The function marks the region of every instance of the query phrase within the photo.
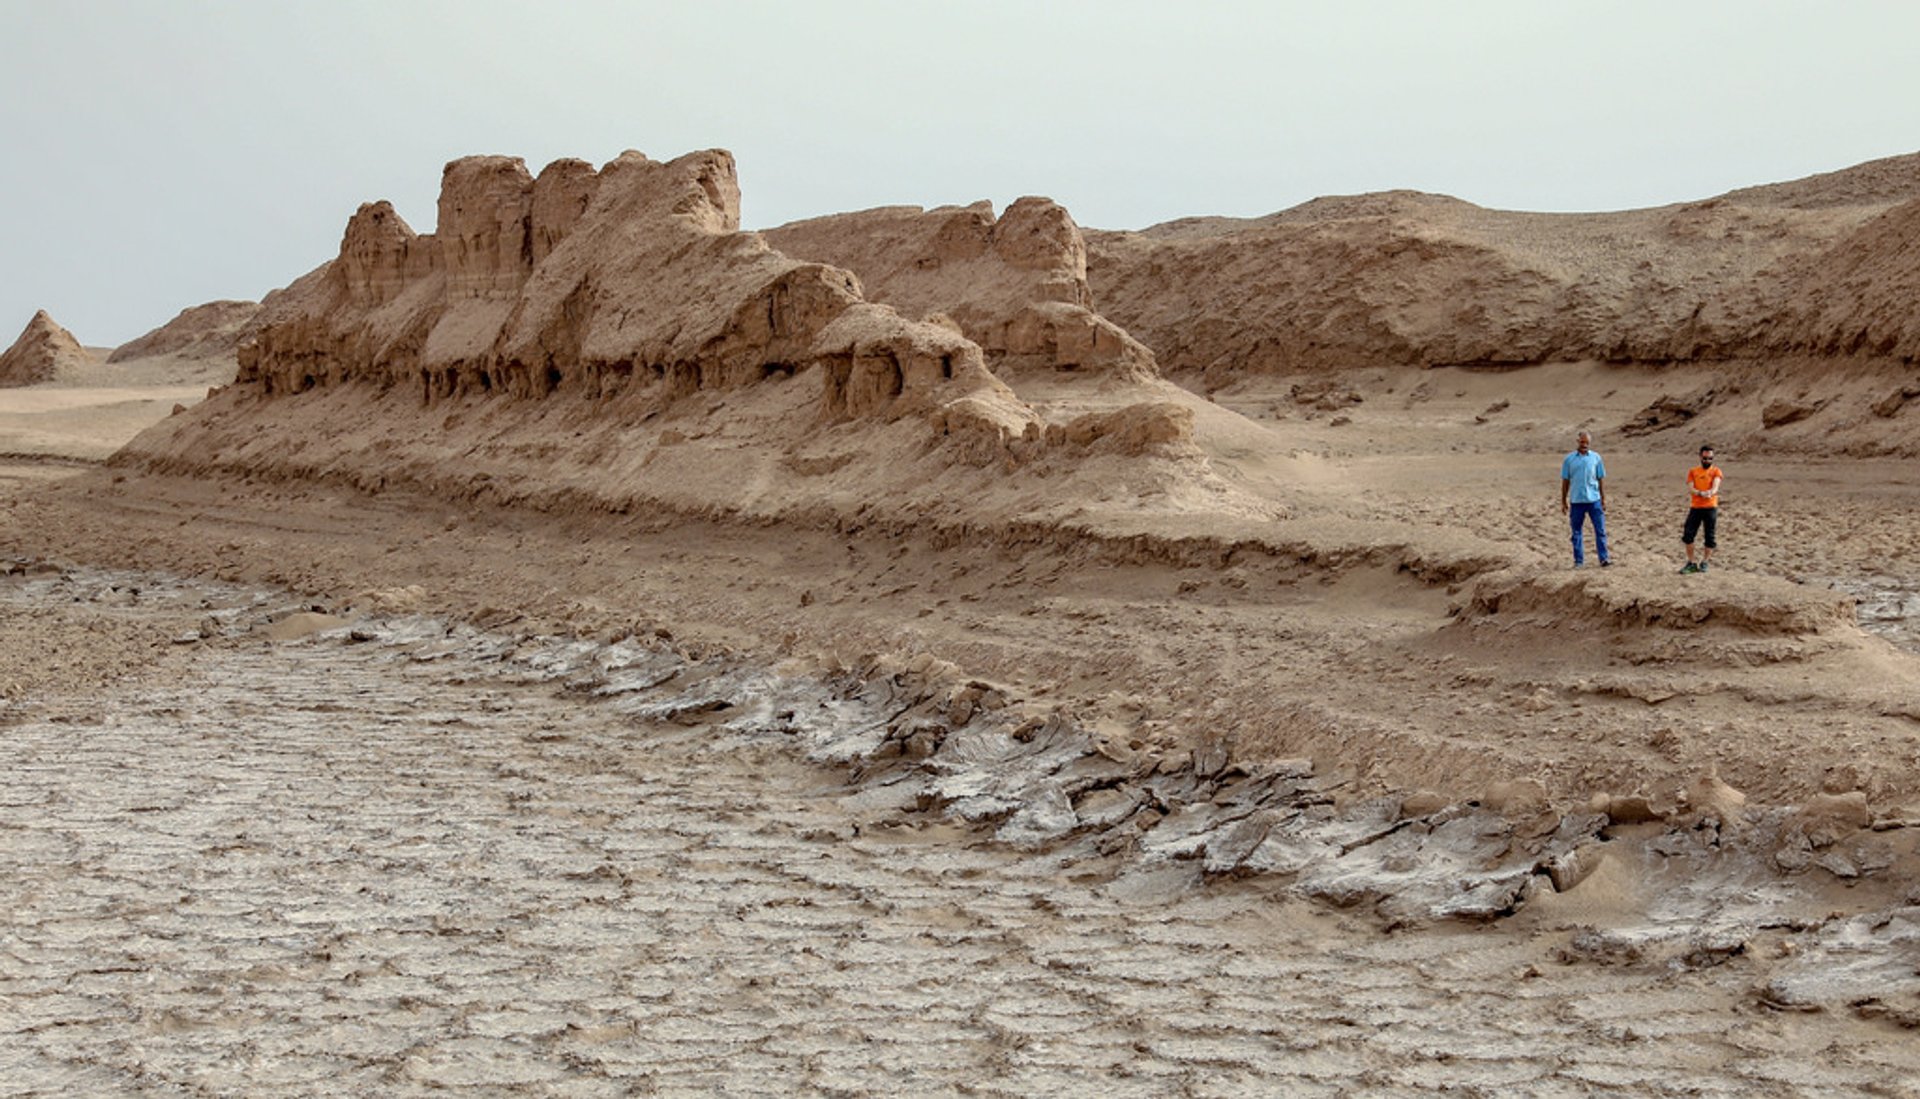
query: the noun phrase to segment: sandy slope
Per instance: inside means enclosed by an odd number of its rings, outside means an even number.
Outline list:
[[[1156,350],[1163,368],[1218,387],[1250,372],[1353,369],[1382,364],[1512,364],[1593,359],[1650,363],[1772,360],[1795,353],[1857,359],[1900,382],[1909,381],[1918,323],[1896,303],[1911,300],[1913,223],[1920,203],[1920,157],[1906,155],[1792,183],[1742,190],[1704,201],[1626,212],[1568,215],[1488,210],[1447,197],[1408,192],[1323,198],[1260,219],[1188,219],[1136,232],[1088,233],[1089,280],[1096,307]]]

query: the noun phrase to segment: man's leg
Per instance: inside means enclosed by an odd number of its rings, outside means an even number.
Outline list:
[[[1573,561],[1576,567],[1584,563],[1583,528],[1587,511],[1590,505],[1583,503],[1572,503],[1569,512]]]
[[[1700,524],[1700,509],[1690,507],[1683,525],[1683,542],[1685,546],[1687,562],[1689,566],[1695,565],[1695,550],[1694,543]]]
[[[1606,530],[1604,508],[1602,504],[1596,504],[1591,507],[1595,534],[1596,551],[1600,563],[1604,565],[1610,562],[1610,553]]]
[[[1703,518],[1704,536],[1703,565],[1710,560],[1716,547],[1717,507],[1700,509],[1704,514]]]

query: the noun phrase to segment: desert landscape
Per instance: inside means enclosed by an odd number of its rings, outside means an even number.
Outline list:
[[[0,558],[7,566],[0,722],[18,751],[0,815],[16,870],[0,976],[22,1044],[6,1067],[41,1090],[428,1090],[481,1082],[532,1093],[739,1088],[715,1056],[825,1092],[1070,1090],[1094,1072],[1125,1094],[1919,1094],[1920,958],[1920,474],[1920,153],[1658,208],[1587,214],[1514,213],[1411,190],[1322,198],[1257,219],[1192,217],[1132,232],[1084,228],[1051,199],[864,210],[744,231],[733,155],[710,149],[659,161],[631,150],[603,164],[473,156],[446,165],[433,233],[370,201],[348,217],[337,255],[257,302],[210,302],[113,351],[85,347],[43,311],[0,359]],[[1581,431],[1606,458],[1612,566],[1573,569],[1557,471]],[[1680,576],[1686,469],[1710,442],[1726,475],[1713,571]],[[382,939],[428,928],[499,963],[380,953]],[[191,976],[133,993],[100,973],[149,971],[176,954]],[[939,974],[964,954],[969,1009],[940,1017]],[[925,1030],[866,1060],[848,1054],[905,1014]],[[241,963],[206,944],[216,926],[278,952]],[[229,843],[261,864],[190,889]],[[511,974],[493,1008],[473,1008],[476,973]],[[294,915],[363,886],[375,897],[302,923]],[[252,990],[238,1002],[194,997],[220,979]],[[158,898],[159,880],[229,905]]]

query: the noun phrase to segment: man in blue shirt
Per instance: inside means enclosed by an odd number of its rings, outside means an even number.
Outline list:
[[[1608,567],[1611,563],[1605,525],[1605,467],[1601,456],[1591,449],[1591,437],[1587,431],[1578,433],[1576,450],[1565,456],[1561,468],[1561,507],[1570,520],[1574,568],[1584,565],[1583,526],[1589,515],[1593,524],[1597,554],[1601,567]]]

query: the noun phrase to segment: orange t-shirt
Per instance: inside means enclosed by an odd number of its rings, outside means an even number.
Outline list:
[[[1692,508],[1710,508],[1717,507],[1719,493],[1715,489],[1713,496],[1705,496],[1695,495],[1696,492],[1706,492],[1714,488],[1714,483],[1717,478],[1722,478],[1722,471],[1716,466],[1703,469],[1696,465],[1688,470],[1687,477],[1690,488],[1689,496]]]

